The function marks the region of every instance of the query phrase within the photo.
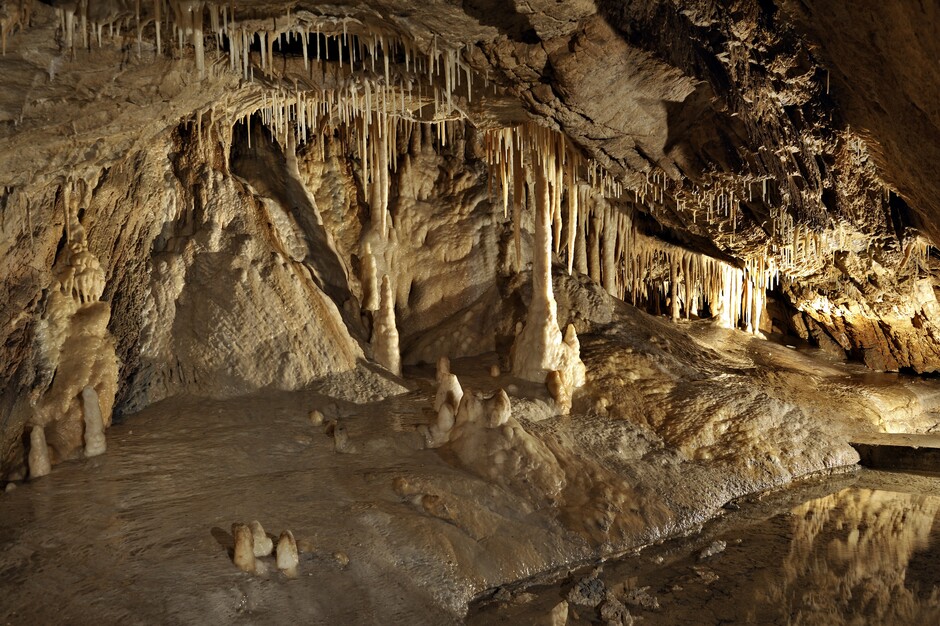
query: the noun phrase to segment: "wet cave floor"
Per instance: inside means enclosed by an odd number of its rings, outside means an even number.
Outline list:
[[[599,415],[591,407],[567,419],[551,415],[547,390],[507,377],[491,378],[495,356],[453,362],[464,389],[509,389],[515,416],[542,457],[546,448],[568,486],[556,502],[531,491],[539,456],[521,450],[522,465],[503,482],[482,475],[490,460],[463,467],[449,448],[427,449],[422,427],[433,421],[434,372],[432,366],[406,369],[406,386],[369,367],[307,391],[260,391],[232,399],[170,397],[118,422],[108,430],[108,452],[102,456],[59,464],[49,476],[20,484],[0,497],[0,624],[289,623],[360,624],[532,623],[545,620],[563,599],[568,602],[570,624],[600,622],[604,602],[613,599],[647,623],[857,623],[862,615],[870,623],[937,623],[936,561],[940,480],[862,471],[786,487],[801,467],[811,474],[818,463],[849,464],[851,450],[842,439],[840,456],[829,456],[825,431],[799,432],[818,461],[767,472],[784,466],[689,458],[632,420]],[[738,374],[697,378],[683,387],[661,372],[662,387],[646,388],[647,398],[663,397],[661,388],[724,401],[742,396],[743,382],[762,372],[793,370],[792,380],[813,380],[821,399],[832,391],[891,400],[899,378],[872,376],[742,334],[703,327],[694,341],[723,347],[710,364]],[[300,549],[300,576],[291,580],[278,571],[272,557],[261,558],[262,574],[241,573],[232,563],[232,523],[258,520],[271,536],[291,529]],[[666,358],[646,344],[631,349],[629,367],[610,356],[609,337],[584,337],[589,371],[604,375],[605,392],[638,387],[631,372]],[[649,331],[680,372],[689,342],[663,324]],[[789,408],[765,423],[757,412],[745,431],[728,431],[747,445],[763,445],[767,430],[793,417]],[[652,546],[606,564],[590,600],[568,596],[608,556],[641,546]],[[932,383],[900,381],[925,398],[933,398]],[[774,374],[779,389],[793,389],[791,379]],[[688,394],[669,397],[681,414]],[[600,392],[589,385],[581,401],[590,402]],[[311,422],[310,411],[321,410],[325,423]],[[621,501],[622,511],[603,508]]]
[[[940,474],[847,469],[844,474],[809,478],[780,491],[740,498],[697,532],[608,561],[594,563],[569,572],[557,581],[496,589],[471,607],[469,624],[508,624],[543,623],[559,604],[567,603],[567,624],[604,623],[619,611],[643,624],[940,624],[940,571],[935,567],[940,557]]]

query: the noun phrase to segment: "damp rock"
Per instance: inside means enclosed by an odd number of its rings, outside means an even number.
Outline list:
[[[699,553],[698,560],[703,561],[718,554],[719,554],[725,550],[727,546],[726,542],[722,540],[716,540],[707,546]]]
[[[512,600],[512,595],[509,590],[504,587],[497,588],[492,597],[493,600],[497,602],[507,603]]]
[[[336,453],[345,454],[352,454],[357,451],[356,447],[350,440],[347,429],[344,425],[337,425],[333,431],[334,449]]]
[[[567,624],[569,615],[569,605],[567,601],[562,600],[552,609],[547,618],[543,623],[547,626],[564,626]]]
[[[647,610],[660,610],[659,599],[649,593],[650,586],[644,587],[629,589],[622,595],[621,599],[623,603],[629,606],[638,607]]]
[[[576,583],[569,592],[566,598],[568,602],[575,605],[591,607],[596,607],[605,599],[606,593],[606,586],[604,582],[598,578],[600,571],[595,569],[589,576],[583,578]]]
[[[314,543],[307,539],[296,539],[298,553],[306,555],[312,555],[316,552],[316,548]]]
[[[607,626],[632,626],[635,622],[634,618],[623,603],[613,598],[608,598],[601,604],[599,612],[602,622]]]

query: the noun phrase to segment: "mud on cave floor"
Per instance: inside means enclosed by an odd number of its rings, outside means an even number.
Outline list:
[[[453,368],[464,388],[489,392],[502,386],[510,392],[514,417],[550,455],[560,490],[541,494],[529,480],[545,467],[524,454],[513,475],[487,481],[472,467],[463,467],[450,448],[426,449],[420,427],[433,419],[434,368],[406,368],[407,389],[367,369],[304,392],[265,391],[229,400],[177,397],[156,404],[110,428],[107,455],[62,465],[48,477],[21,485],[0,497],[0,620],[12,623],[103,623],[284,622],[299,618],[317,623],[454,623],[463,621],[469,602],[490,590],[540,574],[555,573],[696,529],[731,499],[788,483],[799,476],[852,464],[857,458],[845,440],[850,432],[882,429],[891,412],[906,415],[933,408],[937,383],[913,379],[882,387],[860,370],[701,322],[674,325],[623,306],[614,323],[583,335],[583,352],[590,378],[570,417],[556,417],[544,387],[489,373],[496,355],[454,361]],[[242,574],[231,562],[231,523],[258,519],[269,534],[291,529],[301,546],[300,578],[284,579],[269,558],[267,575]],[[307,417],[314,407],[347,432],[350,448],[337,453],[335,440]]]

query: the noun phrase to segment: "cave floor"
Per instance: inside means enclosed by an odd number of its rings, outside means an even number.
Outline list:
[[[833,476],[809,478],[785,490],[744,498],[692,535],[673,539],[628,556],[572,571],[560,581],[518,589],[504,588],[470,608],[469,625],[538,623],[562,602],[568,603],[567,625],[597,623],[600,614],[620,605],[645,624],[928,624],[940,622],[940,575],[934,566],[940,555],[940,474],[861,470]],[[600,608],[590,604],[601,596]],[[590,591],[604,590],[592,599]]]
[[[707,324],[673,325],[638,315],[582,339],[582,352],[592,379],[577,397],[571,418],[554,417],[545,388],[487,374],[493,358],[457,360],[452,366],[466,388],[510,390],[514,417],[537,439],[550,444],[569,489],[553,500],[520,490],[528,475],[493,482],[460,465],[448,448],[426,449],[420,427],[432,420],[433,370],[428,367],[406,370],[408,389],[385,380],[369,398],[342,398],[327,387],[302,392],[262,391],[224,401],[180,396],[159,402],[111,427],[105,456],[58,465],[50,476],[23,484],[0,497],[0,621],[7,623],[286,623],[300,618],[313,623],[453,623],[463,621],[468,604],[486,590],[539,576],[560,576],[572,568],[697,529],[730,501],[749,493],[785,486],[798,476],[855,463],[846,434],[857,428],[877,431],[879,426],[840,414],[824,421],[834,397],[854,399],[845,410],[909,416],[915,408],[931,415],[940,384],[877,375]],[[265,575],[243,574],[230,563],[231,523],[259,520],[270,535],[292,529],[301,549],[300,577],[286,579],[267,557]],[[334,439],[307,417],[314,407],[347,429],[351,451],[334,452]],[[791,423],[815,411],[828,430],[791,430]],[[602,395],[613,403],[604,415],[594,408]]]
[[[420,537],[437,533],[437,520],[419,516],[391,491],[392,478],[420,467],[422,471],[446,474],[454,472],[432,452],[417,454],[421,442],[413,430],[363,441],[364,420],[344,419],[359,453],[336,455],[331,438],[307,419],[309,408],[327,404],[315,393],[264,393],[229,401],[177,398],[160,403],[109,429],[109,452],[28,484],[4,496],[0,518],[1,620],[5,623],[57,623],[67,614],[70,623],[217,623],[242,618],[263,623],[288,622],[300,615],[350,624],[372,614],[397,622],[454,620],[441,606],[448,601],[415,584],[414,576],[427,568],[444,577],[453,563],[424,564]],[[236,570],[230,560],[232,522],[258,520],[275,536],[283,529],[292,530],[302,550],[299,579],[285,579],[268,558],[269,574],[256,577]],[[372,408],[388,417],[376,421],[387,434],[415,416],[406,410],[415,398],[405,396]],[[392,535],[388,519],[394,516],[414,534],[410,538]],[[349,556],[348,566],[333,557],[339,551]]]

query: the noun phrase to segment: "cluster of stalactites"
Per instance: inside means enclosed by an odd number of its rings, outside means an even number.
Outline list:
[[[820,235],[804,227],[794,227],[794,220],[787,210],[781,206],[781,191],[770,176],[735,175],[710,175],[700,184],[694,184],[689,188],[667,176],[662,171],[654,170],[647,173],[644,181],[632,190],[634,202],[652,215],[664,210],[680,215],[687,223],[708,225],[711,230],[717,230],[716,243],[733,250],[743,214],[742,205],[759,201],[768,207],[770,218],[767,223],[767,255],[775,257],[777,265],[783,271],[817,263],[828,250]]]
[[[62,188],[62,202],[66,232],[66,244],[60,255],[55,270],[57,288],[65,295],[75,299],[80,305],[99,301],[105,288],[105,275],[96,256],[89,251],[84,228],[78,218],[78,207],[83,195],[80,191],[85,190],[87,195],[88,185],[67,181]]]
[[[230,69],[241,74],[245,80],[253,80],[255,67],[268,74],[277,74],[279,64],[275,63],[275,53],[299,45],[304,67],[312,78],[342,75],[344,67],[350,72],[359,71],[368,74],[372,82],[400,92],[401,98],[425,100],[434,104],[433,120],[452,117],[460,97],[472,100],[472,71],[464,61],[462,48],[440,46],[435,36],[426,46],[393,32],[374,32],[348,33],[348,24],[354,22],[361,31],[362,25],[352,18],[317,17],[305,12],[267,20],[238,20],[234,3],[199,0],[140,0],[129,10],[127,3],[80,0],[60,4],[58,11],[63,44],[73,52],[78,45],[88,49],[94,40],[101,47],[105,26],[111,39],[133,29],[136,33],[140,54],[145,27],[153,24],[153,41],[157,55],[163,54],[165,33],[175,34],[180,55],[191,44],[199,74],[204,75],[206,67],[206,36],[214,35],[215,49],[222,58],[227,54]],[[10,9],[0,15],[0,28],[5,48],[6,34],[23,21],[23,12]]]
[[[667,300],[672,318],[699,316],[706,307],[728,327],[743,327],[756,333],[768,290],[779,277],[779,267],[774,258],[762,255],[739,268],[714,258],[692,252],[637,232],[630,212],[623,207],[615,207],[607,200],[623,191],[608,173],[582,156],[561,133],[532,124],[489,131],[485,134],[485,151],[490,170],[491,192],[494,187],[501,200],[505,217],[512,210],[517,258],[521,258],[520,227],[527,170],[537,167],[547,183],[554,253],[566,255],[568,269],[589,275],[611,294],[636,305]],[[733,218],[737,201],[733,192],[721,190],[711,201],[716,211]],[[664,195],[662,175],[653,175],[647,188],[637,192],[637,198],[663,202]]]
[[[768,253],[778,259],[781,270],[790,275],[797,275],[815,270],[829,259],[835,250],[844,249],[845,242],[845,229],[841,224],[833,231],[827,230],[817,232],[798,222],[786,211],[782,209],[771,211],[771,234]]]
[[[17,28],[22,29],[29,23],[30,19],[32,6],[31,0],[6,0],[0,3],[0,53],[6,55],[7,40],[10,35],[14,33]]]
[[[425,123],[434,128],[443,147],[453,140],[457,126],[464,123],[462,118],[420,122],[413,117],[415,102],[405,91],[389,88],[385,85],[366,80],[357,81],[349,80],[338,87],[287,91],[282,89],[265,90],[258,106],[243,112],[241,121],[248,123],[251,115],[259,113],[264,123],[271,128],[276,138],[286,146],[292,137],[296,146],[312,140],[319,142],[321,156],[325,155],[322,136],[341,128],[358,129],[364,136],[358,140],[368,142],[369,136],[383,138],[385,128],[400,133],[402,129],[410,129],[417,123]]]
[[[552,217],[560,215],[562,194],[567,189],[572,189],[581,184],[586,184],[596,192],[608,197],[620,197],[623,192],[623,184],[594,160],[586,158],[562,133],[534,123],[526,123],[517,126],[486,131],[484,138],[486,158],[490,168],[490,179],[500,190],[505,216],[510,206],[510,186],[514,193],[512,205],[520,205],[522,198],[522,189],[516,182],[521,180],[520,174],[524,168],[539,166],[545,169],[552,192]],[[534,155],[535,163],[526,163],[526,155]]]
[[[858,248],[844,222],[832,219],[827,227],[813,227],[796,219],[787,205],[788,191],[770,176],[711,174],[703,183],[687,186],[671,179],[662,172],[655,169],[647,174],[644,181],[630,191],[636,204],[652,215],[662,212],[679,214],[687,223],[708,225],[707,232],[717,244],[734,255],[736,236],[740,228],[743,213],[742,207],[757,202],[766,206],[769,217],[762,227],[767,236],[762,258],[773,259],[775,269],[786,276],[795,277],[818,273],[824,266],[831,265],[835,252]],[[868,158],[864,142],[851,136],[845,143],[854,160],[863,161]],[[807,204],[822,204],[821,198],[808,197],[811,192],[805,191]],[[892,190],[883,184],[884,203],[889,203]],[[926,259],[927,251],[914,255],[915,260]]]
[[[439,48],[435,37],[428,49],[422,50],[416,42],[397,35],[374,33],[350,35],[346,30],[346,20],[342,21],[343,33],[332,32],[338,25],[331,23],[325,25],[330,29],[321,33],[321,24],[293,23],[288,15],[279,27],[276,19],[274,30],[255,30],[248,25],[230,22],[223,6],[221,21],[210,8],[210,14],[220,49],[224,36],[229,42],[229,60],[231,69],[241,72],[246,80],[252,77],[251,46],[256,40],[259,45],[259,67],[270,74],[277,71],[274,61],[275,43],[281,51],[299,42],[305,70],[313,77],[343,76],[343,67],[348,69],[348,75],[360,70],[376,84],[402,92],[401,97],[425,99],[434,103],[434,118],[452,116],[458,93],[465,95],[468,102],[472,99],[472,73],[469,66],[463,62],[461,49]],[[403,64],[396,63],[403,58]]]
[[[525,198],[526,170],[538,167],[544,174],[548,186],[554,250],[557,254],[565,243],[570,251],[576,246],[575,231],[569,228],[567,238],[562,238],[563,223],[575,224],[579,222],[582,199],[591,192],[610,197],[620,197],[623,191],[622,184],[594,160],[585,158],[563,133],[532,123],[517,126],[487,131],[484,136],[486,160],[488,164],[491,197],[494,186],[499,191],[505,218],[512,206],[516,257],[521,259],[521,213]],[[569,255],[569,273],[573,270],[574,255]],[[567,218],[562,216],[563,208],[567,208]]]
[[[780,231],[786,228],[786,220],[790,217],[785,209],[779,207],[779,192],[769,176],[734,175],[710,175],[700,184],[692,184],[690,188],[670,178],[659,169],[647,172],[643,181],[631,190],[634,202],[652,215],[665,211],[678,214],[688,223],[708,225],[717,232],[716,242],[733,248],[743,216],[742,205],[759,200],[768,207],[771,216],[769,221],[770,231],[769,246],[778,246]]]
[[[203,0],[139,0],[135,3],[101,0],[80,0],[56,3],[63,43],[72,53],[78,45],[87,49],[95,42],[99,48],[104,45],[104,29],[107,28],[109,39],[122,38],[124,33],[133,30],[136,34],[139,53],[142,49],[144,28],[151,22],[154,26],[154,44],[158,55],[163,53],[163,33],[172,29],[176,32],[179,49],[191,42],[194,47],[198,67],[201,73],[204,69],[204,54],[203,27],[204,13],[207,3]]]
[[[403,115],[405,101],[398,98],[398,94],[366,81],[348,83],[341,88],[300,91],[271,90],[263,92],[259,107],[244,112],[240,120],[248,126],[249,143],[251,135],[250,128],[252,116],[256,115],[284,147],[306,144],[316,150],[322,161],[327,155],[327,138],[338,134],[343,144],[358,153],[361,166],[363,191],[383,236],[387,236],[389,227],[388,214],[390,173],[398,170],[398,137],[411,137],[418,122]],[[439,144],[443,147],[452,142],[461,120],[442,120],[426,123],[435,130]]]
[[[902,264],[902,268],[908,264],[912,259],[923,268],[927,268],[931,246],[930,242],[922,235],[918,235],[910,240],[905,249]]]
[[[668,301],[668,313],[674,319],[702,316],[706,308],[727,327],[742,327],[757,333],[768,290],[779,280],[779,269],[774,259],[764,254],[746,261],[741,269],[718,259],[684,249],[638,232],[628,211],[613,206],[594,195],[590,195],[581,201],[584,208],[582,221],[576,224],[574,240],[586,242],[568,249],[569,261],[573,255],[576,269],[591,276],[612,295],[636,305],[645,305]]]

